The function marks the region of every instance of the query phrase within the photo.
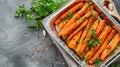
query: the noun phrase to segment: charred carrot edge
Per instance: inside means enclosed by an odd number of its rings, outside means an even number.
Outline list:
[[[75,22],[77,21],[75,20],[78,20],[83,14],[87,12],[87,9],[89,4],[87,3],[85,3],[83,7],[82,6],[81,10],[78,11],[67,23],[63,28],[58,34],[59,38],[60,37],[62,32],[64,32],[64,30],[66,30],[69,26]]]
[[[103,29],[106,22],[105,20],[101,20],[99,24],[98,25],[97,29],[96,30],[96,36],[98,37]]]
[[[76,35],[76,33],[78,33],[81,29],[85,27],[88,22],[88,20],[87,20],[81,24],[72,34],[68,37],[67,42],[68,44],[69,42],[74,35]]]
[[[82,45],[81,44],[80,54],[82,54],[83,55],[85,50],[88,45],[87,41],[91,39],[90,38],[92,33],[93,32],[89,31],[86,38],[85,39]],[[98,25],[98,20],[96,20],[93,24],[90,30],[95,29],[95,31]]]
[[[82,33],[82,29],[79,33],[78,31],[78,34],[75,35],[70,42],[69,41],[68,47],[72,49],[75,49],[77,45],[79,40]]]
[[[96,10],[100,15],[102,12],[96,4],[93,4],[94,10]]]
[[[113,37],[115,34],[116,33],[114,29],[113,29],[107,38],[104,42],[96,53],[89,61],[90,64],[93,64],[97,58],[98,58],[105,48],[110,41]]]
[[[120,35],[117,33],[110,42],[102,53],[100,57],[102,59],[100,60],[105,60],[106,57],[115,49],[117,45],[120,40]]]
[[[104,30],[102,32],[98,38],[99,40],[100,38],[100,43],[102,43],[98,45],[93,48],[89,51],[87,53],[85,56],[85,59],[89,59],[87,60],[91,59],[91,58],[95,53],[104,41],[111,31],[113,29],[109,26],[105,26]]]
[[[62,32],[61,35],[63,37],[70,36],[68,35],[72,33],[70,32],[73,32],[75,28],[76,28],[88,18],[89,18],[89,17],[91,14],[91,12],[89,12],[85,14],[82,18],[70,25],[69,26],[69,27]],[[85,18],[85,20],[82,19]]]
[[[67,17],[69,13],[75,13],[78,9],[82,8],[82,7],[84,4],[85,3],[82,2],[78,3],[78,4],[74,6],[61,16],[55,21],[55,24],[57,25],[63,20],[60,20]]]
[[[90,17],[88,21],[88,23],[85,28],[82,34],[78,45],[75,50],[77,54],[78,53],[79,55],[80,52],[79,51],[83,42],[85,38],[88,33],[88,28],[89,30],[92,22],[92,18]],[[68,40],[68,42],[69,42],[69,41]]]

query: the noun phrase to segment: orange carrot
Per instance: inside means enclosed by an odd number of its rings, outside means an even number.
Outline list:
[[[103,29],[106,21],[105,20],[101,20],[98,25],[98,26],[96,30],[96,36],[98,37]],[[83,57],[88,51],[88,49],[86,49],[84,54]],[[97,14],[98,16],[98,13]]]
[[[85,4],[82,8],[82,9],[77,12],[67,23],[63,28],[58,34],[58,36],[61,36],[61,33],[65,31],[63,30],[67,30],[65,29],[67,28],[75,22],[77,21],[75,20],[77,20],[83,15],[87,12],[88,4],[89,3],[85,3]]]
[[[93,18],[89,18],[88,24],[87,25],[84,30],[82,34],[78,45],[75,50],[77,54],[78,53],[79,55],[80,52],[79,51],[83,42],[85,38],[88,33],[88,28],[89,30],[91,25],[92,19]],[[71,36],[70,35],[70,37],[71,37]],[[69,41],[68,40],[68,42],[69,42]]]
[[[69,43],[69,42],[74,35],[76,35],[76,33],[78,33],[81,29],[85,27],[88,22],[88,20],[87,20],[79,26],[67,39],[67,43]]]
[[[78,9],[79,11],[80,7],[81,9],[84,4],[85,3],[82,2],[78,3],[78,4],[74,6],[61,16],[55,21],[55,24],[58,25],[62,20],[60,19],[63,19],[67,17],[69,13],[73,13],[77,12]]]
[[[79,42],[78,42],[82,33],[82,29],[79,33],[78,31],[78,35],[77,33],[68,44],[68,47],[72,49],[75,49]]]
[[[104,42],[96,53],[89,61],[90,64],[93,64],[95,61],[103,51],[107,45],[113,37],[115,34],[116,33],[114,29],[113,29],[107,38]]]
[[[62,32],[61,31],[61,36],[64,37],[68,36],[68,35],[72,33],[70,32],[73,32],[76,27],[77,27],[87,19],[91,14],[91,12],[89,12],[85,14],[82,18],[70,25],[69,26],[69,27]]]
[[[100,57],[102,59],[100,60],[105,60],[106,57],[115,49],[117,45],[120,40],[120,35],[117,33],[110,42],[107,46],[102,53]]]
[[[97,29],[96,30],[96,36],[98,37],[100,34],[102,30],[103,29],[106,22],[105,20],[101,20],[99,24],[98,25]]]
[[[93,4],[94,9],[100,14],[102,13],[102,12],[96,4]]]
[[[62,21],[58,26],[60,30],[61,30],[68,21],[69,20],[64,20],[66,21]]]
[[[89,59],[87,60],[91,59],[91,58],[95,53],[104,41],[108,35],[111,31],[112,28],[109,26],[105,26],[104,30],[102,32],[98,38],[99,39],[101,40],[99,40],[101,44],[99,44],[93,48],[89,51],[87,53],[85,56],[85,59]]]
[[[82,45],[81,44],[80,54],[82,54],[83,55],[85,50],[88,45],[87,41],[91,39],[90,38],[92,34],[92,33],[93,32],[89,31],[86,38],[85,39]],[[96,20],[92,26],[90,30],[95,29],[95,31],[98,25],[98,20]]]
[[[58,26],[60,30],[64,28],[63,27],[67,24],[67,22],[70,20],[68,19],[64,21],[59,24]],[[92,11],[93,10],[93,6],[90,6],[88,9],[88,11]],[[94,11],[92,12],[95,13],[96,18],[98,15],[98,13]]]

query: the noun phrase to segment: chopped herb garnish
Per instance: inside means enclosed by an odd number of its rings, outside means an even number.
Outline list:
[[[42,25],[41,23],[42,19],[49,15],[57,10],[57,8],[58,8],[68,1],[69,0],[61,0],[63,1],[59,0],[58,1],[54,0],[32,0],[31,3],[31,7],[27,9],[26,9],[24,5],[20,5],[18,8],[18,10],[16,10],[15,15],[15,17],[20,18],[22,18],[24,16],[27,22],[32,22],[34,23],[30,26],[27,27],[29,28],[39,30]]]
[[[96,18],[95,12],[92,12],[91,17],[92,15],[92,19]]]
[[[99,40],[100,39],[95,39],[94,42],[94,46],[96,46],[100,44],[101,44]]]
[[[86,28],[86,30],[90,31],[90,28]]]
[[[71,19],[73,17],[73,13],[69,12],[67,16],[67,19]]]
[[[99,40],[96,36],[96,32],[95,29],[91,29],[93,30],[89,30],[92,32],[91,37],[91,39],[87,41],[88,43],[88,49],[90,50],[96,46],[101,44]]]
[[[79,41],[76,41],[76,45],[80,44],[79,43]]]
[[[88,3],[88,7],[89,7],[94,3],[90,2]]]
[[[101,60],[100,59],[96,59],[95,63],[94,61],[94,66],[97,67],[99,67],[101,62]]]
[[[86,17],[82,17],[82,20],[85,21],[86,19]]]
[[[95,47],[91,44],[93,44],[93,40],[89,40],[88,42],[89,46],[88,44],[88,50],[90,50]]]
[[[63,40],[64,41],[66,41],[68,37],[64,37]]]

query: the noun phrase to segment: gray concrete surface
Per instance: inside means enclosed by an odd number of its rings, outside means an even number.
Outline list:
[[[27,29],[27,24],[24,19],[16,18],[14,16],[15,11],[18,7],[21,4],[25,4],[26,7],[30,7],[30,1],[32,0],[0,0],[0,67],[66,67],[66,64],[61,54],[58,50],[55,45],[50,45],[51,41],[51,40],[48,35],[45,38],[42,33],[43,28],[42,28],[38,31]]]
[[[25,27],[29,24],[25,23],[25,20],[23,19],[15,18],[14,15],[15,11],[18,7],[21,4],[25,4],[26,7],[29,7],[30,5],[30,1],[32,0],[0,0],[0,67],[67,67],[67,65],[62,56],[56,47],[57,46],[51,45],[50,46],[51,40],[48,35],[45,38],[42,34],[42,32],[43,28],[42,28],[38,31],[28,29]],[[120,14],[120,1],[118,0],[114,0],[116,4],[117,8]],[[117,63],[119,63],[118,61]]]

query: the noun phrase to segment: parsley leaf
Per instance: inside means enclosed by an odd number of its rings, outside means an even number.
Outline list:
[[[96,33],[95,29],[93,29],[88,31],[92,32],[91,36],[91,40],[86,41],[88,42],[88,49],[90,50],[96,46],[101,44],[99,40],[101,40],[96,37]]]
[[[33,22],[33,25],[28,26],[28,28],[39,30],[42,25],[41,23],[42,19],[43,19],[47,16],[54,12],[61,6],[67,2],[69,0],[61,0],[63,1],[59,0],[60,1],[56,0],[58,1],[52,0],[32,0],[31,3],[31,7],[28,9],[25,8],[24,4],[19,6],[18,9],[17,11],[16,9],[15,16],[15,17],[20,18],[22,18],[24,15],[27,22]]]
[[[96,59],[96,61],[94,63],[95,67],[99,67],[99,66],[101,62],[101,60],[100,59]]]
[[[80,44],[79,41],[76,41],[76,45]]]

